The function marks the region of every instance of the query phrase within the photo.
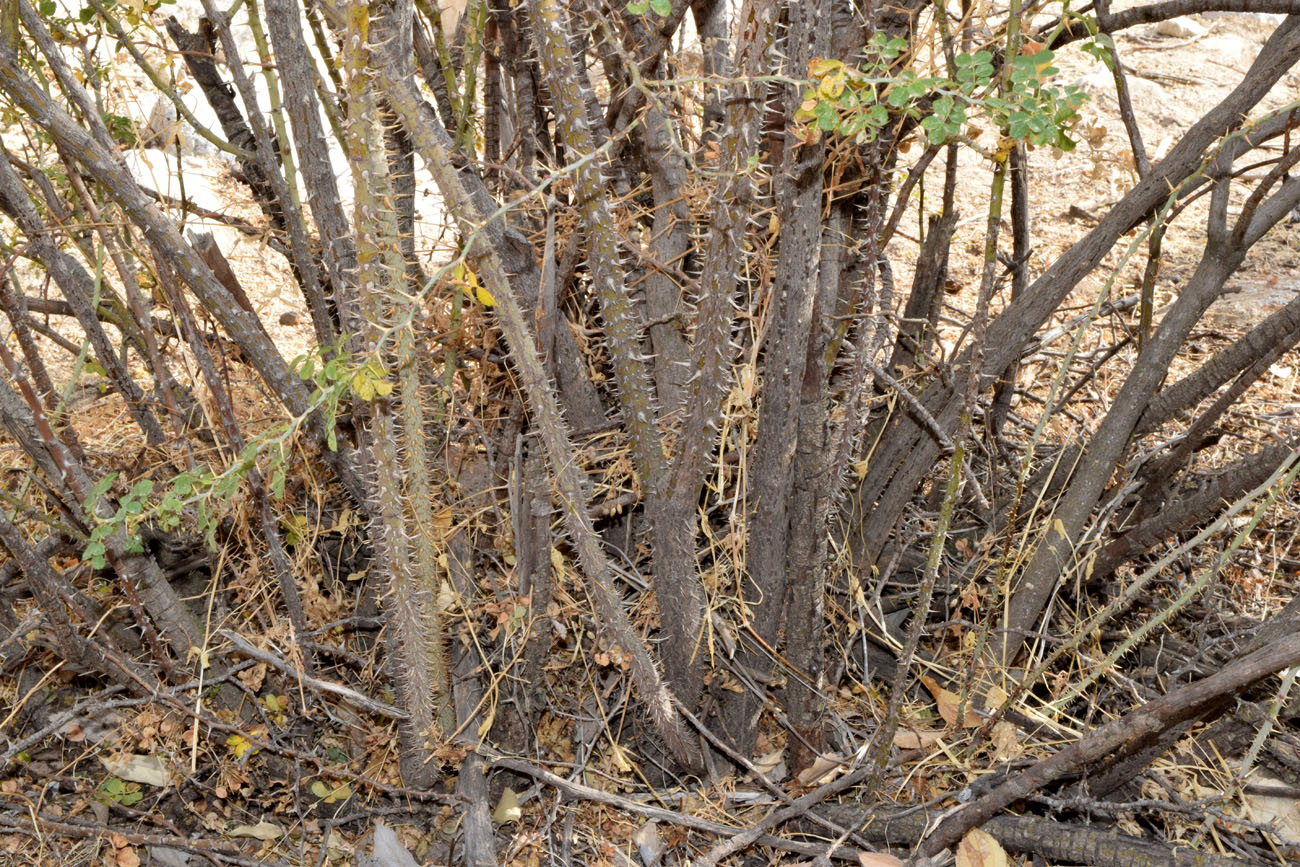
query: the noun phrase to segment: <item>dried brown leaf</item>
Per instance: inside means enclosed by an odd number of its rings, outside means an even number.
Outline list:
[[[956,867],[1008,867],[1009,863],[1007,853],[992,836],[980,829],[976,828],[967,832],[957,847],[956,856]]]

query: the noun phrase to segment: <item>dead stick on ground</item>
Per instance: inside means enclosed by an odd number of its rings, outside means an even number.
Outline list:
[[[1098,760],[1120,747],[1138,738],[1158,733],[1198,714],[1211,702],[1236,692],[1270,675],[1300,662],[1300,631],[1293,631],[1269,645],[1225,667],[1215,674],[1156,699],[1101,727],[1022,772],[980,799],[946,818],[922,844],[918,853],[928,857],[956,844],[967,831],[982,824],[1011,803],[1090,762]]]
[[[703,819],[589,787],[561,777],[524,760],[494,754],[485,747],[480,751],[494,767],[505,768],[531,777],[542,783],[549,785],[574,798],[610,805],[660,821],[728,838],[747,831],[747,829]],[[814,856],[827,854],[825,843],[791,841],[761,833],[752,841],[787,851]],[[828,854],[833,858],[854,862],[858,862],[857,853],[851,850],[841,849]]]
[[[343,700],[361,709],[387,718],[403,720],[407,718],[407,714],[399,709],[365,695],[345,686],[309,676],[285,660],[273,654],[257,649],[242,637],[233,631],[222,629],[216,634],[230,641],[239,653],[266,662],[287,675],[297,679],[307,688],[337,695]]]

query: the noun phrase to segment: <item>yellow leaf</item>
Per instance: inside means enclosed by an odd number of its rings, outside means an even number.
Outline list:
[[[843,69],[843,63],[839,60],[817,57],[810,62],[809,69],[810,76],[814,78],[821,78],[833,72]]]
[[[824,77],[818,85],[818,90],[819,94],[828,99],[834,99],[840,96],[845,87],[845,81],[843,75],[839,74]]]
[[[240,759],[250,752],[256,753],[258,751],[248,739],[240,734],[231,734],[226,740],[226,744],[230,747],[236,759]]]
[[[385,397],[392,393],[394,387],[392,382],[386,379],[373,380],[373,388],[376,394],[382,397]]]
[[[493,724],[494,724],[495,714],[493,708],[489,708],[485,714],[482,722],[477,728],[477,735],[480,740],[485,739]]]
[[[363,370],[355,374],[352,380],[352,389],[361,400],[369,402],[375,396],[375,390],[373,381],[366,372]]]
[[[312,784],[310,789],[313,794],[328,804],[339,802],[351,797],[351,788],[346,782],[342,782],[332,788],[325,782],[321,780],[317,780]]]
[[[1061,519],[1057,518],[1053,524],[1053,529],[1059,534],[1062,539],[1069,540],[1069,536]]]
[[[481,283],[474,272],[465,263],[459,263],[453,271],[453,281],[459,284],[466,293],[475,298],[485,307],[491,308],[496,305],[495,299],[492,295]]]
[[[522,814],[517,795],[511,788],[506,786],[493,812],[493,820],[498,824],[503,824],[520,819]]]
[[[1006,852],[992,836],[978,827],[968,832],[958,845],[956,853],[956,867],[1008,867],[1009,862]]]

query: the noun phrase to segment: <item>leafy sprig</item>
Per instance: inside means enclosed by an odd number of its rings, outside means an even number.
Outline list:
[[[814,59],[809,68],[809,83],[795,117],[805,143],[813,143],[828,134],[868,144],[896,117],[909,117],[918,121],[930,144],[942,144],[959,138],[972,116],[982,114],[1012,140],[1069,151],[1076,145],[1069,135],[1086,95],[1076,86],[1057,87],[1047,83],[1057,72],[1053,52],[1036,44],[1012,60],[1009,91],[995,94],[993,54],[986,50],[956,55],[953,76],[918,76],[912,68],[891,72],[892,65],[907,46],[904,40],[877,34],[870,44],[866,59],[860,67],[825,58]]]

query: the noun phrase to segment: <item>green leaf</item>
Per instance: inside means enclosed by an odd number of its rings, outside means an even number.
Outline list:
[[[105,567],[106,563],[106,548],[103,542],[97,540],[89,543],[86,548],[82,556],[91,562],[93,569],[101,569]]]
[[[672,12],[672,5],[671,0],[649,0],[649,6],[655,13],[661,17],[668,17]]]
[[[626,8],[628,12],[633,15],[643,15],[648,11],[649,5],[648,0],[640,0],[640,2],[629,2]]]
[[[937,144],[942,143],[945,139],[945,126],[941,118],[933,116],[922,118],[921,126],[925,129],[927,136],[931,143]]]
[[[832,104],[824,102],[818,105],[814,112],[817,117],[817,127],[823,131],[832,131],[838,124],[838,115]]]
[[[93,503],[103,497],[111,488],[119,475],[116,473],[110,473],[99,480],[92,488],[87,500],[88,505]]]

